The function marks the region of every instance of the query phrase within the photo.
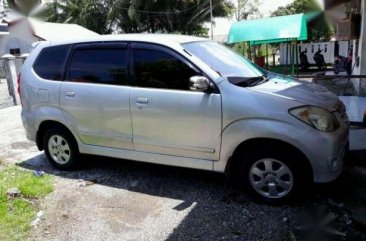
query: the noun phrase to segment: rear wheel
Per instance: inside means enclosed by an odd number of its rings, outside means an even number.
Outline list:
[[[61,128],[51,128],[45,132],[43,144],[45,152],[48,159],[52,165],[59,169],[68,170],[74,168],[76,165],[79,154],[78,150],[77,145],[72,135],[68,132]]]

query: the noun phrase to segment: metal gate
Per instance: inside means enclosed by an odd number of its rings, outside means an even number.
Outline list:
[[[14,81],[10,72],[9,66],[9,62],[8,61],[4,59],[0,59],[0,109],[8,107],[14,106],[14,100],[15,96],[14,90],[12,85]],[[24,61],[24,58],[17,58],[13,60],[17,74],[19,74],[22,65]]]
[[[9,107],[14,105],[13,98],[11,94],[10,96],[11,91],[8,85],[8,81],[7,81],[5,68],[6,68],[4,60],[0,60],[0,109],[3,108]]]

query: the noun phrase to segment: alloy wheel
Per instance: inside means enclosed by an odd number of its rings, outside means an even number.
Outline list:
[[[58,135],[54,135],[49,138],[48,143],[48,150],[52,159],[57,163],[62,165],[67,163],[70,161],[71,155],[70,145],[67,142],[62,136]]]
[[[269,158],[265,158],[257,161],[252,165],[249,171],[249,175],[250,183],[254,190],[261,195],[265,197],[274,199],[284,197],[290,192],[293,187],[293,175],[291,171],[288,166],[284,163],[278,160]]]

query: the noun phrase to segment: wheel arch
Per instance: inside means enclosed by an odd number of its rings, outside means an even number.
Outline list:
[[[232,155],[227,162],[225,169],[225,174],[230,177],[234,174],[238,167],[240,162],[236,157],[240,152],[248,150],[249,151],[255,148],[276,148],[288,151],[289,152],[300,160],[299,164],[304,171],[305,175],[310,179],[308,180],[313,180],[313,172],[312,167],[310,162],[304,153],[296,147],[282,140],[271,138],[253,138],[244,141],[239,144],[235,149]]]
[[[36,144],[38,148],[40,151],[44,149],[43,146],[43,142],[44,136],[47,130],[51,128],[57,127],[62,129],[69,133],[74,139],[75,142],[78,146],[78,143],[74,135],[69,129],[69,128],[60,122],[52,120],[44,120],[46,121],[42,121],[39,126],[38,129],[36,136]]]

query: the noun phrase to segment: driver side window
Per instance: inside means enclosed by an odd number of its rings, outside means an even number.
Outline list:
[[[134,49],[133,52],[133,57],[135,70],[136,84],[138,87],[157,88],[164,89],[185,90],[189,90],[189,79],[193,76],[200,75],[199,73],[180,60],[173,56],[167,53],[160,51],[156,50],[142,49]]]

